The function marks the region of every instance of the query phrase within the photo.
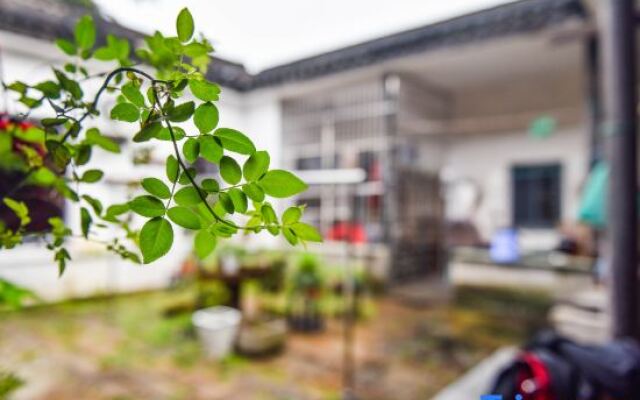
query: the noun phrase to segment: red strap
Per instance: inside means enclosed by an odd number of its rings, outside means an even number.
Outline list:
[[[531,373],[530,379],[534,381],[536,389],[534,393],[527,395],[525,394],[524,399],[529,400],[556,400],[551,387],[551,378],[547,369],[543,362],[534,354],[530,353],[526,353],[521,356],[524,362],[527,364],[530,369]]]

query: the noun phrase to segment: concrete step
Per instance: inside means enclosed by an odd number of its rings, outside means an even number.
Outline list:
[[[453,288],[448,283],[438,279],[421,279],[413,282],[399,285],[395,285],[390,288],[389,294],[392,298],[409,307],[416,308],[423,308],[438,305],[449,302],[453,296]]]
[[[564,335],[581,342],[592,343],[602,343],[608,340],[610,336],[611,326],[610,314],[608,311],[606,296],[601,293],[588,292],[586,293],[581,293],[561,302],[552,308],[549,318],[552,323],[559,332]]]

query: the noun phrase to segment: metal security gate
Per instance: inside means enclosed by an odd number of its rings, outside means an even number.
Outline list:
[[[306,219],[320,228],[325,238],[331,240],[338,226],[351,218],[351,209],[355,203],[357,227],[370,246],[384,246],[388,255],[387,275],[391,282],[401,282],[418,277],[437,276],[442,270],[444,263],[441,229],[443,216],[440,198],[440,186],[437,171],[421,165],[420,149],[426,136],[410,128],[425,118],[418,113],[441,109],[441,104],[434,102],[432,94],[420,89],[417,84],[399,85],[405,89],[394,88],[386,77],[284,99],[282,105],[283,141],[283,156],[285,167],[297,170],[360,168],[366,172],[366,181],[349,187],[328,185],[312,186],[296,200],[307,206]]]
[[[401,283],[411,281],[417,278],[432,278],[437,279],[443,275],[446,262],[443,246],[443,203],[440,196],[440,181],[437,175],[413,170],[399,170],[398,174],[399,184],[397,188],[397,203],[401,205],[398,209],[396,220],[391,223],[397,225],[397,236],[390,242],[392,259],[391,278],[393,283]]]

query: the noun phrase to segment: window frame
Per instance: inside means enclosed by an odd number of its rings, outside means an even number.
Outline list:
[[[518,228],[545,229],[554,229],[562,219],[563,186],[563,166],[561,162],[557,161],[549,161],[551,162],[529,163],[519,163],[511,165],[510,170],[511,202],[511,216],[512,226]],[[555,197],[553,205],[552,216],[545,220],[544,212],[539,212],[532,217],[530,212],[522,212],[521,207],[525,207],[531,210],[531,194],[529,192],[528,203],[523,204],[519,204],[519,199],[521,199],[523,188],[519,186],[523,180],[530,179],[546,179],[551,178],[554,186],[550,189],[555,191]],[[542,177],[530,177],[522,176],[527,174],[532,175],[537,173],[543,175]]]

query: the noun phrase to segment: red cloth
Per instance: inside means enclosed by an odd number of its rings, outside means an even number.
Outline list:
[[[362,225],[358,223],[344,222],[337,222],[329,231],[327,237],[329,240],[340,241],[345,241],[351,243],[367,243],[367,238],[366,231]]]

